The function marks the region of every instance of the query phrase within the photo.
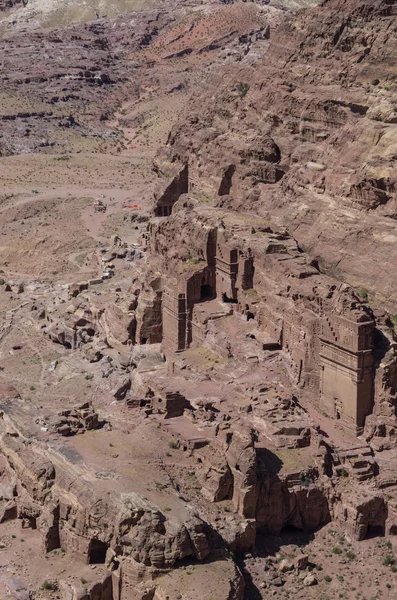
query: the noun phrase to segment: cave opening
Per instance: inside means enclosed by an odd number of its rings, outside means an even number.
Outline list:
[[[106,559],[106,554],[108,549],[108,545],[96,539],[92,539],[90,543],[88,554],[88,564],[104,564]]]
[[[214,297],[213,290],[211,286],[207,284],[203,284],[202,286],[201,284],[200,296],[200,300],[204,301],[207,300],[211,299]]]
[[[382,525],[374,526],[376,525],[369,525],[365,537],[365,539],[371,539],[379,537],[384,537],[385,535],[385,527]]]

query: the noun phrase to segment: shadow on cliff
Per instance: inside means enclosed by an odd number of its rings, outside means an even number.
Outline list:
[[[280,533],[279,535],[274,535],[258,533],[256,539],[256,548],[255,552],[256,556],[263,558],[269,556],[273,556],[278,552],[282,552],[283,546],[294,545],[303,548],[315,539],[315,531],[306,531],[295,528],[291,526],[286,526]]]
[[[283,466],[283,462],[275,453],[264,447],[256,447],[256,455],[258,463],[258,475],[270,475],[275,478],[281,470]]]
[[[238,566],[243,576],[245,585],[244,594],[244,600],[262,600],[262,595],[253,581],[252,576],[249,572],[245,567],[244,561],[243,557],[237,557],[235,559]]]
[[[375,328],[374,335],[374,353],[375,367],[378,368],[380,364],[387,354],[391,348],[391,344],[390,340],[379,328]]]

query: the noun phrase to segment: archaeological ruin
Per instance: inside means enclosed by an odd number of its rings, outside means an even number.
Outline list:
[[[0,44],[3,48],[0,75],[0,551],[0,600],[351,600],[393,600],[397,589],[397,294],[393,268],[397,258],[396,101],[396,0],[282,0],[239,2],[179,0],[97,4],[34,0],[15,2],[0,0]]]

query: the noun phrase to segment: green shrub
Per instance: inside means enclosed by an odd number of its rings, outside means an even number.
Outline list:
[[[42,589],[45,590],[56,590],[56,584],[46,579],[43,583],[42,585]]]
[[[358,291],[358,296],[365,302],[369,301],[368,300],[368,291],[364,288],[360,288]]]
[[[310,479],[308,477],[305,473],[300,473],[299,475],[299,479],[302,486],[303,487],[308,487],[310,483]]]
[[[386,566],[390,566],[394,564],[394,559],[392,555],[388,554],[386,554],[383,559],[383,565]]]
[[[337,547],[335,547],[332,549],[332,553],[338,555],[342,554],[342,552],[341,548]]]
[[[353,560],[356,556],[355,553],[349,550],[349,551],[346,552],[346,555],[349,560]]]
[[[175,440],[171,440],[168,445],[169,447],[169,448],[173,449],[177,449],[178,445],[176,441]]]
[[[325,575],[324,580],[328,583],[330,583],[332,581],[332,577],[329,575]]]
[[[243,98],[247,95],[248,92],[250,87],[248,83],[245,83],[241,82],[236,85],[236,89],[240,92],[240,97]]]

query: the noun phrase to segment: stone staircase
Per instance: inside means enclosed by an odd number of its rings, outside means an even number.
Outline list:
[[[345,450],[339,450],[332,454],[333,462],[337,476],[343,476],[346,474],[353,477],[361,482],[370,479],[376,475],[378,471],[378,466],[374,458],[372,449],[368,445],[358,447]]]

